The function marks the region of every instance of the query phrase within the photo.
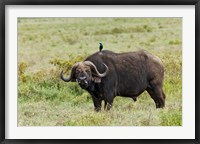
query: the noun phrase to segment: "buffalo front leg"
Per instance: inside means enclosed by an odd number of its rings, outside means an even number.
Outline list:
[[[108,103],[110,102],[104,101],[104,110],[110,110],[112,107],[112,102]]]
[[[105,110],[107,110],[107,111],[111,109],[112,107],[112,103],[107,103]]]
[[[101,104],[102,100],[100,99],[99,99],[93,95],[92,96],[92,97],[94,105],[94,110],[98,112],[99,111],[101,110]]]
[[[104,106],[104,110],[110,110],[112,107],[113,102],[114,98],[114,96],[109,96],[111,97],[104,97],[105,105]]]

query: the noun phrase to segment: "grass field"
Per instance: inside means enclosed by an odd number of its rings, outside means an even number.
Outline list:
[[[18,18],[18,126],[175,126],[182,126],[182,18]],[[80,88],[76,83],[65,83],[60,79],[59,75],[62,69],[66,69],[67,73],[75,62],[80,61],[98,50],[99,42],[103,42],[104,49],[111,50],[115,52],[120,52],[135,51],[140,49],[144,49],[159,57],[163,61],[165,69],[164,90],[166,97],[166,107],[163,109],[156,109],[153,101],[146,92],[140,95],[136,103],[131,98],[116,97],[114,101],[113,108],[109,111],[94,112],[92,99],[88,93]]]

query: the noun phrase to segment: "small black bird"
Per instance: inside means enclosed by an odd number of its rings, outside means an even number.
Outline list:
[[[99,43],[99,50],[100,52],[103,48],[103,44],[101,43]]]

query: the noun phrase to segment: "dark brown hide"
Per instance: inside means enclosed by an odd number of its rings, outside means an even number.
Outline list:
[[[92,69],[89,68],[91,72],[87,74],[85,73],[87,80],[88,86],[83,86],[79,83],[81,87],[87,90],[92,96],[93,101],[95,110],[97,111],[101,109],[102,99],[105,103],[104,108],[108,110],[112,107],[113,101],[115,96],[131,97],[135,102],[137,97],[146,90],[154,101],[156,105],[156,108],[163,108],[165,105],[165,95],[162,88],[163,86],[164,72],[164,68],[161,60],[157,57],[143,50],[135,52],[121,53],[116,53],[109,51],[105,50],[103,51],[97,52],[85,59],[85,60],[93,63],[96,67],[99,73],[103,73],[107,72],[105,76],[101,77],[94,74]],[[78,76],[72,73],[76,73],[74,68],[71,75],[75,76],[71,79],[78,79]]]

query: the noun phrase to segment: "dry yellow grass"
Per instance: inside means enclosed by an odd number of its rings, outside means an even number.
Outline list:
[[[163,126],[182,125],[182,18],[18,18],[18,58],[19,78],[18,85],[18,126],[60,126],[77,125],[84,126],[88,125],[107,126],[154,126],[161,125]],[[76,83],[65,83],[60,80],[59,75],[61,68],[66,64],[73,65],[75,61],[87,56],[97,51],[99,42],[104,43],[104,49],[111,50],[117,52],[134,51],[140,49],[145,49],[161,58],[165,67],[165,74],[164,89],[166,96],[166,107],[163,109],[155,109],[155,105],[153,101],[147,93],[143,93],[136,102],[128,98],[116,97],[113,107],[111,111],[102,111],[98,113],[93,111],[93,104],[89,94],[81,89]]]

